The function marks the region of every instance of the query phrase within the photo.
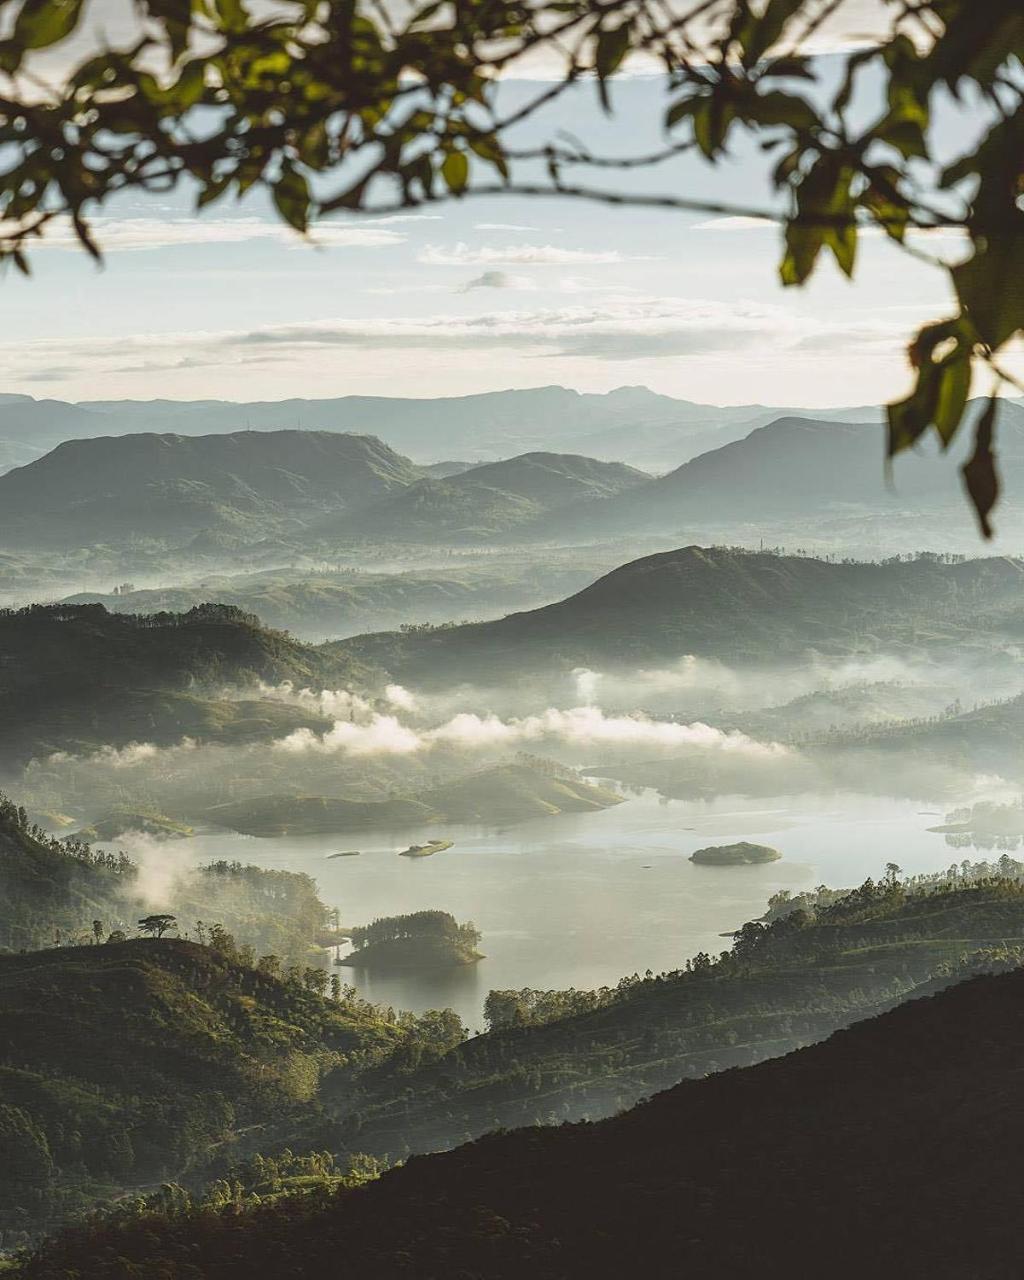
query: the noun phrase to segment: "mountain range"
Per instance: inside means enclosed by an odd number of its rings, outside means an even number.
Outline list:
[[[801,520],[873,522],[877,515],[967,520],[958,468],[966,443],[950,459],[927,449],[897,463],[894,493],[885,488],[882,429],[877,423],[816,420],[782,416],[655,478],[627,464],[576,454],[532,451],[494,462],[433,474],[373,436],[314,430],[246,431],[196,436],[146,433],[69,441],[0,477],[0,546],[71,551],[81,547],[158,545],[198,551],[258,545],[263,539],[305,550],[361,543],[444,545],[505,543],[573,545],[629,536],[672,536],[684,531],[714,540],[799,526]],[[1000,464],[1006,500],[999,515],[1021,511],[1015,495],[1024,493],[1024,407],[1008,402],[1000,412]]]
[[[330,399],[240,403],[217,401],[88,401],[75,404],[56,400],[37,400],[25,395],[0,394],[0,468],[18,461],[9,451],[15,447],[42,452],[65,440],[95,436],[146,433],[194,435],[298,429],[378,435],[395,448],[427,464],[455,458],[483,461],[541,449],[586,454],[605,460],[621,460],[646,469],[668,469],[701,451],[738,437],[787,413],[808,411],[784,407],[703,405],[654,393],[645,387],[623,387],[603,395],[580,393],[558,385],[434,399],[352,396]],[[815,412],[816,417],[840,420],[862,420],[879,415],[877,410],[857,408]]]

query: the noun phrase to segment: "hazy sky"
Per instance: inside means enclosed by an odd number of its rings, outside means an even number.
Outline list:
[[[865,240],[857,284],[851,285],[829,266],[807,291],[783,291],[776,283],[779,235],[774,227],[565,201],[498,198],[441,205],[420,215],[389,219],[348,218],[323,227],[313,248],[278,226],[261,205],[221,204],[195,219],[184,196],[177,206],[146,200],[126,201],[98,223],[107,258],[101,270],[59,237],[35,253],[33,280],[4,279],[0,320],[0,389],[61,398],[273,398],[346,394],[442,395],[555,383],[596,391],[639,382],[670,394],[706,401],[812,404],[862,403],[896,395],[908,384],[903,342],[915,324],[945,306],[943,278],[874,238]],[[657,82],[636,76],[616,88],[616,117],[604,120],[588,85],[560,108],[557,123],[608,152],[656,141],[665,98]],[[646,187],[764,208],[768,192],[752,150],[715,171],[693,159],[641,180]],[[873,4],[851,6],[868,24]]]

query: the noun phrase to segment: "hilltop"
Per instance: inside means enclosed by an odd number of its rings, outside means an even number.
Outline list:
[[[903,647],[918,626],[924,631],[913,642],[947,643],[971,634],[978,612],[1016,598],[1024,578],[1021,562],[1006,557],[946,564],[939,556],[871,564],[692,546],[635,560],[607,574],[582,591],[554,604],[487,623],[365,636],[327,646],[388,669],[396,678],[413,683],[448,683],[471,679],[506,682],[510,674],[548,666],[563,671],[577,666],[642,665],[670,661],[685,654],[710,655],[723,661],[762,664],[799,661],[810,650],[833,653]]]
[[[323,522],[318,531],[324,535],[359,537],[390,541],[462,542],[491,537],[527,526],[548,510],[571,511],[578,504],[605,498],[649,483],[650,477],[628,465],[575,455],[536,452],[472,468],[444,479],[425,479],[362,512]]]
[[[110,614],[99,604],[0,611],[0,757],[15,761],[57,750],[82,750],[142,741],[166,744],[187,736],[209,741],[241,741],[280,736],[302,726],[323,730],[328,724],[322,717],[259,696],[257,681],[357,687],[366,683],[367,669],[338,652],[329,654],[262,627],[257,618],[226,606],[202,605],[185,613],[144,616]],[[224,697],[225,685],[252,691],[236,700]]]
[[[421,472],[375,437],[315,431],[241,432],[219,435],[138,434],[66,441],[39,459],[0,476],[0,504],[4,512],[2,540],[8,546],[73,546],[163,538],[180,545],[201,531],[221,530],[254,536],[301,527],[326,513],[364,504],[418,479]]]

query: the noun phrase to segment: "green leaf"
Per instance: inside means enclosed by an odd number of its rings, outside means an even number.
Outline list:
[[[80,19],[84,5],[84,0],[26,0],[16,20],[12,38],[14,44],[24,49],[38,49],[50,46],[64,39],[74,31]]]
[[[998,349],[1024,327],[1024,291],[1019,287],[1024,275],[1024,215],[1017,215],[1016,227],[977,241],[973,258],[953,269],[952,276],[959,299],[981,339],[993,349]]]
[[[974,452],[961,469],[966,489],[977,515],[982,536],[989,540],[993,535],[993,530],[988,517],[998,498],[1000,487],[993,445],[994,430],[998,400],[994,394],[988,402],[975,428]]]
[[[910,349],[910,357],[918,372],[915,388],[909,398],[888,407],[889,434],[888,451],[890,457],[914,444],[929,427],[934,425],[946,449],[952,441],[960,426],[969,393],[971,377],[972,337],[969,324],[962,315],[951,320],[928,326],[921,330]]]
[[[311,199],[306,179],[290,165],[284,168],[281,178],[274,184],[272,192],[276,208],[287,223],[300,232],[305,232],[308,227],[308,218]]]
[[[450,192],[457,195],[462,193],[467,185],[469,173],[469,165],[467,155],[462,151],[452,151],[445,158],[441,166],[441,174]]]
[[[780,270],[780,280],[786,286],[801,285],[809,278],[813,271],[825,237],[825,227],[801,224],[797,221],[792,221],[787,224],[785,232],[785,251]]]
[[[745,19],[734,35],[744,53],[744,62],[749,65],[758,61],[780,38],[788,22],[805,4],[805,0],[771,0],[760,19],[745,10]]]

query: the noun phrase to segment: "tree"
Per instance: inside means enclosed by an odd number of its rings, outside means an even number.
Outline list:
[[[138,921],[138,926],[141,931],[151,936],[162,938],[168,931],[177,929],[176,917],[170,914],[158,913],[143,918]]]
[[[27,273],[30,243],[56,219],[66,219],[87,251],[101,254],[89,219],[110,197],[127,190],[161,193],[181,184],[194,191],[199,208],[263,187],[283,220],[301,233],[329,213],[393,210],[486,193],[547,195],[771,217],[783,224],[782,282],[802,286],[827,254],[852,277],[862,233],[873,231],[920,257],[928,232],[957,232],[965,250],[954,262],[934,259],[956,298],[950,314],[924,326],[908,346],[917,381],[911,397],[889,408],[888,452],[891,457],[934,429],[945,447],[958,435],[978,366],[991,373],[992,398],[975,423],[974,451],[963,476],[985,536],[998,489],[994,445],[997,391],[1010,378],[1000,356],[1024,326],[1024,211],[1019,202],[1024,155],[1024,94],[1018,61],[1024,52],[1024,14],[1018,0],[887,0],[888,28],[872,46],[847,54],[839,76],[825,81],[805,50],[823,25],[853,8],[854,0],[693,0],[668,9],[657,0],[439,0],[414,0],[402,11],[368,0],[309,0],[256,16],[239,0],[139,0],[139,38],[126,49],[95,51],[74,64],[64,84],[46,92],[33,72],[34,55],[72,40],[86,7],[84,0],[11,0],[0,56],[10,87],[0,99],[2,256]],[[605,156],[557,135],[517,148],[514,129],[526,122],[543,131],[545,107],[582,84],[591,83],[603,110],[615,111],[614,80],[630,64],[663,71],[665,143],[652,154]],[[716,206],[669,190],[662,196],[589,181],[578,174],[656,167],[689,150],[717,164],[742,134],[754,135],[772,158],[774,196],[761,207]],[[937,149],[930,128],[936,103],[944,93],[981,102],[982,134],[951,158]],[[499,83],[540,53],[562,71],[515,108],[505,108]],[[881,107],[866,113],[857,90],[870,80],[882,89]]]

